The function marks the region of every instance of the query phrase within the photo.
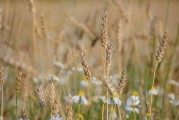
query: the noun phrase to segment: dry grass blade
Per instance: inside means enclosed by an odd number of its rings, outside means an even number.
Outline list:
[[[0,85],[3,85],[4,81],[3,77],[4,75],[4,69],[3,71],[4,67],[3,69],[3,65],[4,64],[0,63]]]
[[[4,94],[4,70],[3,65],[4,64],[0,63],[0,80],[1,94],[1,117],[3,120],[3,106],[4,102],[3,104]]]
[[[0,33],[3,27],[2,18],[2,9],[0,7]]]

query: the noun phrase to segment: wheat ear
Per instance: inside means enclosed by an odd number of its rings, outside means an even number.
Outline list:
[[[81,55],[81,65],[82,63],[84,73],[87,79],[87,80],[91,80],[91,71],[90,73],[89,68],[87,64],[86,55],[84,51]]]
[[[67,108],[67,115],[66,120],[73,120],[73,109],[71,105],[68,105]]]
[[[117,88],[118,94],[119,95],[121,95],[124,91],[124,89],[127,83],[126,74],[126,68],[122,73],[121,78],[119,80]]]

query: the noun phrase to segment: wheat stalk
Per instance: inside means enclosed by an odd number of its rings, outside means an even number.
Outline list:
[[[146,14],[147,16],[150,21],[151,21],[152,17],[151,12],[151,0],[149,0],[147,1]]]
[[[112,95],[117,95],[117,93],[116,89],[111,82],[108,77],[109,73],[109,71],[111,64],[112,49],[112,44],[108,44],[106,49],[106,53],[105,57],[106,55],[105,66],[105,70],[103,75],[104,77],[104,83],[109,90]]]
[[[109,60],[107,62],[107,56],[106,58],[107,52],[107,38],[108,30],[107,26],[108,18],[108,9],[107,9],[102,17],[101,30],[101,44],[104,49],[104,61],[105,59],[104,66],[104,72],[103,76],[104,80],[103,81],[106,86],[107,86],[106,97],[108,100],[108,90],[110,87],[110,91],[111,93],[114,92],[112,88],[113,88],[109,81],[108,80],[108,74],[109,68],[106,66],[110,63],[107,63],[111,61]],[[107,120],[108,120],[108,103],[107,105]],[[109,48],[108,51],[109,53]],[[109,59],[109,55],[108,58]]]
[[[70,21],[76,26],[88,34],[89,34],[90,37],[93,38],[95,37],[94,33],[90,30],[88,26],[82,23],[81,23],[74,18],[70,16]]]
[[[0,34],[1,32],[1,31],[3,28],[2,15],[3,17],[2,12],[3,11],[2,8],[0,8]]]
[[[37,30],[36,15],[36,9],[34,0],[28,0],[29,4],[29,8],[31,13],[32,13],[32,25],[33,39],[33,54],[34,54],[32,59],[33,61],[32,60],[33,64],[34,65],[36,53],[36,44],[37,46],[36,38],[36,34],[38,30]]]
[[[5,64],[13,67],[19,69],[24,72],[32,75],[36,74],[36,70],[30,65],[26,64],[28,63],[17,61],[16,59],[4,56],[0,55],[0,60]]]
[[[153,87],[155,83],[156,71],[159,64],[161,62],[165,52],[167,37],[167,35],[166,31],[163,35],[163,36],[161,40],[160,45],[157,51],[155,59],[155,66],[153,75],[152,86]],[[150,98],[150,110],[151,120],[153,118],[152,111],[153,96],[151,93]]]
[[[118,61],[119,59],[118,65],[119,63],[119,68],[118,68],[120,72],[122,68],[122,57],[123,43],[122,30],[122,21],[118,20],[118,24],[117,33],[117,43],[119,55],[118,59],[119,57]]]
[[[2,120],[3,120],[3,105],[4,103],[3,104],[4,94],[4,90],[3,92],[4,88],[4,70],[3,65],[4,64],[0,63],[0,78],[1,92],[1,116]]]
[[[126,13],[125,12],[124,8],[122,7],[121,2],[117,0],[113,0],[114,2],[118,7],[118,11],[121,17],[122,18],[123,18],[125,22],[129,22],[129,19]]]

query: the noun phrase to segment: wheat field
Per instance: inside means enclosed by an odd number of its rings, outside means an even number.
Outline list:
[[[0,120],[179,120],[179,53],[179,17],[178,13],[179,9],[179,0],[0,0]]]

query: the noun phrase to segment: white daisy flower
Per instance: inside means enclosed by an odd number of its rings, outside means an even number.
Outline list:
[[[119,78],[117,74],[113,74],[115,75],[110,76],[110,79],[113,84],[116,84],[117,82],[117,78]]]
[[[43,77],[41,76],[36,76],[38,77],[34,77],[33,80],[35,83],[41,83],[43,79]]]
[[[113,84],[114,84],[118,83],[119,79],[120,78],[121,78],[122,73],[120,71],[119,73],[113,74],[110,78]]]
[[[61,85],[65,85],[68,81],[69,80],[65,77],[61,77],[59,80],[59,82]]]
[[[119,96],[113,96],[107,99],[105,96],[101,96],[100,98],[104,103],[117,105],[120,106],[122,105],[122,101],[117,97]]]
[[[57,81],[61,80],[55,75],[49,74],[47,80],[52,80]]]
[[[69,95],[64,97],[64,99],[67,103],[71,104],[73,101],[73,97],[70,93]]]
[[[75,103],[79,103],[85,105],[89,104],[88,103],[87,99],[86,99],[83,91],[80,91],[78,94],[78,95],[72,97],[73,102]]]
[[[110,118],[113,120],[117,119],[117,114],[115,109],[113,108],[111,108],[110,113]]]
[[[107,103],[107,98],[104,96],[100,96],[100,100],[101,99],[103,103]]]
[[[94,102],[98,102],[100,99],[100,97],[96,95],[95,96],[94,95],[92,99]]]
[[[27,118],[20,118],[17,120],[30,120]],[[1,117],[0,120],[3,120]]]
[[[150,90],[149,89],[149,94],[152,95],[158,95],[159,91],[159,88],[157,88],[153,86],[152,86]]]
[[[103,91],[102,88],[103,87],[96,87],[94,91],[95,94],[100,95],[101,95]]]
[[[68,70],[66,74],[68,76],[72,75],[72,71],[70,70]]]
[[[139,113],[140,104],[140,100],[137,92],[133,92],[132,94],[133,95],[128,98],[128,99],[125,107],[126,111],[130,112],[134,112]]]
[[[179,104],[179,100],[176,100],[176,98],[174,94],[172,93],[171,93],[167,96],[169,97],[169,101],[172,106],[178,106]]]
[[[82,68],[81,64],[76,65],[78,66],[72,67],[73,72],[74,71],[76,71],[82,73],[83,72],[83,68]]]
[[[71,70],[74,71],[77,69],[74,67],[72,67]]]
[[[62,69],[65,69],[66,68],[65,64],[62,63],[58,61],[53,60],[55,61],[52,61],[53,65]]]
[[[144,120],[150,120],[151,116],[151,114],[149,112],[145,114]]]
[[[98,80],[94,77],[92,79],[92,83],[96,85],[97,86],[101,86],[103,84],[102,81]]]
[[[174,80],[169,80],[169,84],[174,85],[179,87],[179,82],[178,82]]]
[[[59,83],[62,85],[64,85],[68,83],[70,78],[70,75],[73,73],[71,71],[67,71],[62,77],[62,74],[59,80]]]
[[[122,105],[122,101],[117,97],[119,96],[113,96],[110,98],[108,98],[108,104],[114,104],[118,106],[121,106]]]
[[[82,114],[78,113],[77,115],[77,119],[75,120],[84,120],[84,116]]]
[[[129,115],[127,113],[125,117],[126,117],[127,120],[129,117]]]
[[[51,120],[64,120],[60,117],[59,113],[57,116],[52,115],[50,119]]]
[[[89,81],[85,80],[83,80],[82,79],[81,84],[83,87],[88,87],[89,85]]]
[[[171,94],[168,94],[168,98],[171,100],[175,100],[175,95],[173,93],[169,93]]]

